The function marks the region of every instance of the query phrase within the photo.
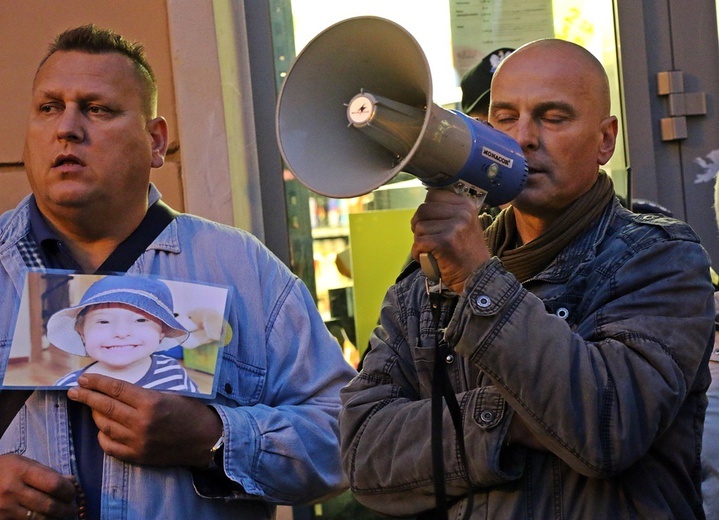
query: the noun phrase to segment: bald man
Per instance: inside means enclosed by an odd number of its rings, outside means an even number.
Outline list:
[[[713,290],[709,275],[709,260],[695,233],[684,223],[657,215],[637,215],[620,206],[610,178],[600,169],[614,154],[618,121],[611,113],[608,81],[602,66],[587,50],[568,42],[550,39],[529,43],[507,57],[496,71],[491,88],[490,123],[519,142],[527,159],[530,174],[525,190],[490,224],[479,219],[473,201],[447,190],[430,190],[413,218],[413,257],[430,252],[439,264],[441,283],[429,282],[419,269],[410,270],[388,291],[362,372],[343,391],[341,426],[343,463],[355,496],[369,508],[388,515],[416,515],[422,518],[597,518],[703,518],[699,458],[709,376],[707,362],[714,329]]]

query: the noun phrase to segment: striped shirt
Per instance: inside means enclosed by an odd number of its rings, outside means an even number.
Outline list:
[[[147,372],[135,383],[136,385],[155,390],[166,390],[180,392],[186,392],[199,393],[198,387],[180,363],[171,357],[160,354],[151,354],[151,364]],[[93,362],[85,367],[64,376],[55,383],[56,386],[62,386],[69,387],[78,386],[77,380],[82,373],[98,362]]]

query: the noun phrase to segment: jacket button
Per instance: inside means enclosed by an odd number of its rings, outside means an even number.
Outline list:
[[[556,311],[556,315],[560,318],[565,320],[568,318],[569,314],[569,310],[563,307],[561,307]]]
[[[483,422],[487,423],[492,421],[494,417],[494,414],[490,411],[484,411],[480,413],[480,418]]]
[[[230,383],[226,383],[224,386],[224,389],[227,394],[231,394],[233,389],[231,384]]]
[[[453,363],[455,358],[454,359],[454,355],[450,354],[448,354],[445,359],[446,363],[449,364]]]
[[[486,308],[490,306],[492,302],[490,298],[486,295],[482,295],[477,298],[477,303],[478,307],[482,308]]]

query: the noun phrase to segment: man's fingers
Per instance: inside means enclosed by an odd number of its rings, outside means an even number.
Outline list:
[[[80,387],[99,392],[118,400],[131,404],[134,400],[139,399],[142,393],[137,386],[122,380],[98,374],[84,374],[78,378],[78,383]]]
[[[142,395],[135,386],[123,381],[94,374],[81,376],[78,381],[80,386],[68,389],[68,398],[87,405],[96,412],[115,421],[125,423],[137,407]]]
[[[36,490],[40,493],[63,501],[68,502],[74,498],[76,490],[74,484],[68,477],[64,476],[45,466],[32,460],[26,459],[28,462],[23,473],[23,480],[26,485]]]
[[[76,511],[74,500],[76,492],[76,488],[71,478],[63,475],[50,468],[30,459],[17,455],[2,455],[0,459],[0,518],[10,517],[27,515],[28,511],[36,513],[36,517],[62,518],[74,515]]]
[[[68,397],[73,400],[88,405],[93,411],[93,416],[97,423],[98,417],[103,417],[115,422],[123,423],[127,422],[133,411],[132,407],[101,393],[82,388],[73,388],[68,391]],[[103,428],[99,423],[98,427]]]
[[[117,436],[110,437],[110,436],[101,431],[98,437],[98,441],[102,450],[108,455],[112,457],[126,462],[135,463],[142,463],[143,460],[134,445],[129,444],[133,439],[129,437],[118,438]]]
[[[23,510],[27,516],[27,510],[35,513],[34,518],[66,518],[75,514],[76,510],[76,506],[74,502],[75,490],[74,486],[68,479],[64,479],[71,485],[72,493],[69,497],[61,498],[44,493],[33,488],[27,488],[20,502]],[[64,491],[62,495],[67,495]]]

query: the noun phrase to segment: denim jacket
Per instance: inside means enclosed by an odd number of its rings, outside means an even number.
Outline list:
[[[441,342],[450,352],[443,358],[462,413],[467,465],[462,464],[449,412],[445,411],[443,422],[445,481],[451,503],[450,518],[460,519],[473,493],[472,519],[682,519],[703,517],[700,490],[700,448],[709,377],[707,362],[713,340],[714,314],[708,257],[692,230],[684,223],[662,217],[629,213],[615,199],[593,226],[576,237],[545,270],[521,285],[495,257],[472,274],[461,296],[450,296],[442,312],[440,327],[446,327]],[[396,516],[416,514],[434,507],[430,426],[430,401],[436,336],[424,276],[417,270],[391,287],[383,303],[380,320],[359,376],[342,391],[343,409],[340,419],[343,463],[356,497],[372,509]],[[505,443],[512,414],[518,414],[547,451]]]
[[[102,506],[102,519],[264,519],[273,517],[276,503],[301,503],[315,500],[346,487],[340,467],[337,417],[340,408],[339,391],[355,373],[344,360],[337,342],[327,330],[306,287],[253,236],[245,232],[182,213],[153,241],[128,272],[145,273],[171,279],[230,286],[233,292],[229,306],[229,322],[233,331],[231,342],[222,349],[218,393],[210,403],[222,418],[224,433],[224,471],[244,492],[224,489],[194,490],[200,476],[186,467],[151,467],[125,463],[105,455]],[[68,422],[66,393],[62,391],[35,391],[0,441],[0,453],[16,453],[35,459],[65,474],[75,474],[75,463]],[[17,245],[29,229],[27,198],[14,210],[0,216],[0,287],[5,295],[0,301],[0,369],[4,375],[26,270]],[[158,199],[160,194],[152,187],[150,203]]]

